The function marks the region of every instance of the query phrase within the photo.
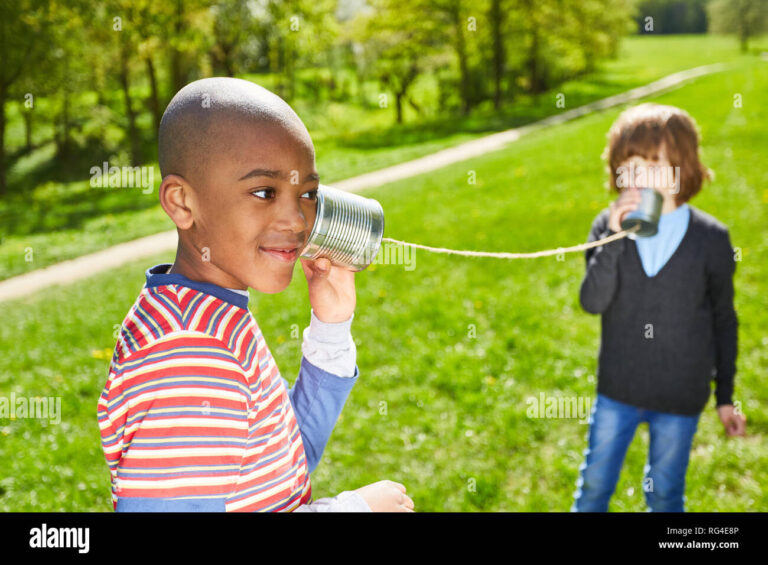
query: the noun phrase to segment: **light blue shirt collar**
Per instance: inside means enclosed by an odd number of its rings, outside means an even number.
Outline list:
[[[660,271],[673,255],[682,241],[687,230],[690,219],[690,208],[686,202],[673,211],[660,216],[657,235],[649,237],[636,237],[635,241],[640,258],[647,276],[653,277]]]

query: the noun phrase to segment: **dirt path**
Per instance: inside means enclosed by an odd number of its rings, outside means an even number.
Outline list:
[[[590,113],[644,98],[682,84],[690,80],[727,69],[726,64],[714,64],[678,72],[643,86],[554,115],[528,125],[489,135],[416,159],[334,183],[334,187],[352,192],[364,190],[432,171],[500,149],[529,133],[566,122]],[[56,284],[68,284],[129,262],[166,251],[174,251],[177,245],[177,231],[172,230],[124,243],[90,254],[17,276],[0,282],[0,301],[19,298]]]

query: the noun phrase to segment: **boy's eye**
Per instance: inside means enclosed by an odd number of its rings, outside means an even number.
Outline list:
[[[261,199],[268,199],[274,197],[274,189],[268,188],[264,188],[266,189],[261,189],[253,191],[250,193]]]
[[[315,190],[308,191],[301,195],[303,199],[305,197],[306,197],[311,200],[316,200],[318,189],[313,189]]]

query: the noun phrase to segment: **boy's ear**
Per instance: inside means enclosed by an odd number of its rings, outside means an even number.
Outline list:
[[[162,182],[159,189],[159,197],[161,205],[166,213],[179,229],[186,230],[192,226],[194,218],[190,206],[193,197],[191,187],[185,179],[179,175],[169,174],[163,178]]]

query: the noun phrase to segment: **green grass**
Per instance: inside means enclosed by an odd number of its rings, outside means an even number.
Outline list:
[[[406,108],[406,125],[395,126],[393,108],[381,109],[371,103],[379,94],[367,86],[367,105],[326,101],[297,100],[294,105],[310,130],[316,147],[318,170],[327,183],[413,159],[488,133],[520,125],[562,111],[554,105],[556,93],[565,95],[566,110],[640,85],[677,71],[713,62],[730,61],[740,64],[754,57],[741,55],[733,38],[716,36],[692,36],[642,37],[634,36],[624,39],[619,59],[604,63],[599,71],[564,84],[552,92],[536,98],[520,96],[498,113],[487,104],[476,108],[469,117],[417,116],[411,107]],[[102,146],[92,147],[78,158],[61,164],[53,157],[50,143],[22,159],[10,171],[10,181],[24,189],[0,202],[0,280],[142,236],[174,228],[157,203],[157,193],[143,194],[140,189],[91,189],[87,182],[89,168],[107,159],[113,165],[125,161],[124,153],[110,154],[115,142],[114,125],[108,116],[98,115],[85,129],[101,124],[109,141]],[[435,88],[433,77],[425,76],[414,86],[416,98],[426,106]],[[9,137],[11,144],[21,145],[22,129],[18,111],[13,105],[9,114]],[[79,103],[93,105],[95,98],[88,92]],[[272,87],[271,77],[263,77],[258,80]],[[145,153],[154,147],[154,141],[148,138]],[[45,100],[39,102],[45,112]]]
[[[418,253],[414,271],[399,265],[375,265],[357,276],[358,304],[353,329],[361,374],[312,481],[316,498],[386,478],[404,483],[420,511],[568,511],[586,441],[587,426],[570,419],[528,419],[526,399],[541,394],[593,398],[600,318],[581,311],[577,293],[584,271],[583,254],[524,261],[469,259]],[[2,305],[0,395],[61,396],[63,420],[57,427],[33,420],[0,421],[0,510],[110,511],[109,476],[100,445],[95,412],[114,342],[113,332],[139,293],[147,266],[173,258],[164,254],[70,285]],[[718,175],[691,203],[729,225],[733,245],[743,249],[735,280],[740,335],[735,397],[748,417],[747,438],[726,439],[711,402],[705,409],[693,445],[686,492],[688,511],[768,511],[768,420],[764,408],[768,362],[764,300],[768,275],[768,235],[765,229],[768,195],[763,133],[768,125],[768,109],[762,100],[768,87],[768,64],[757,60],[739,69],[701,79],[653,100],[686,108],[701,125],[703,159]],[[383,203],[389,237],[440,246],[502,251],[532,251],[583,242],[596,213],[609,203],[600,155],[608,128],[621,109],[614,109],[529,135],[504,150],[366,193]],[[309,309],[302,269],[297,268],[292,285],[280,295],[252,295],[251,308],[285,377],[293,382],[300,362],[300,341],[291,337],[292,324],[307,325]],[[644,511],[641,480],[648,444],[647,427],[641,427],[628,453],[611,510]],[[743,108],[733,108],[733,93],[743,94]],[[478,184],[467,184],[467,171],[475,170]]]

